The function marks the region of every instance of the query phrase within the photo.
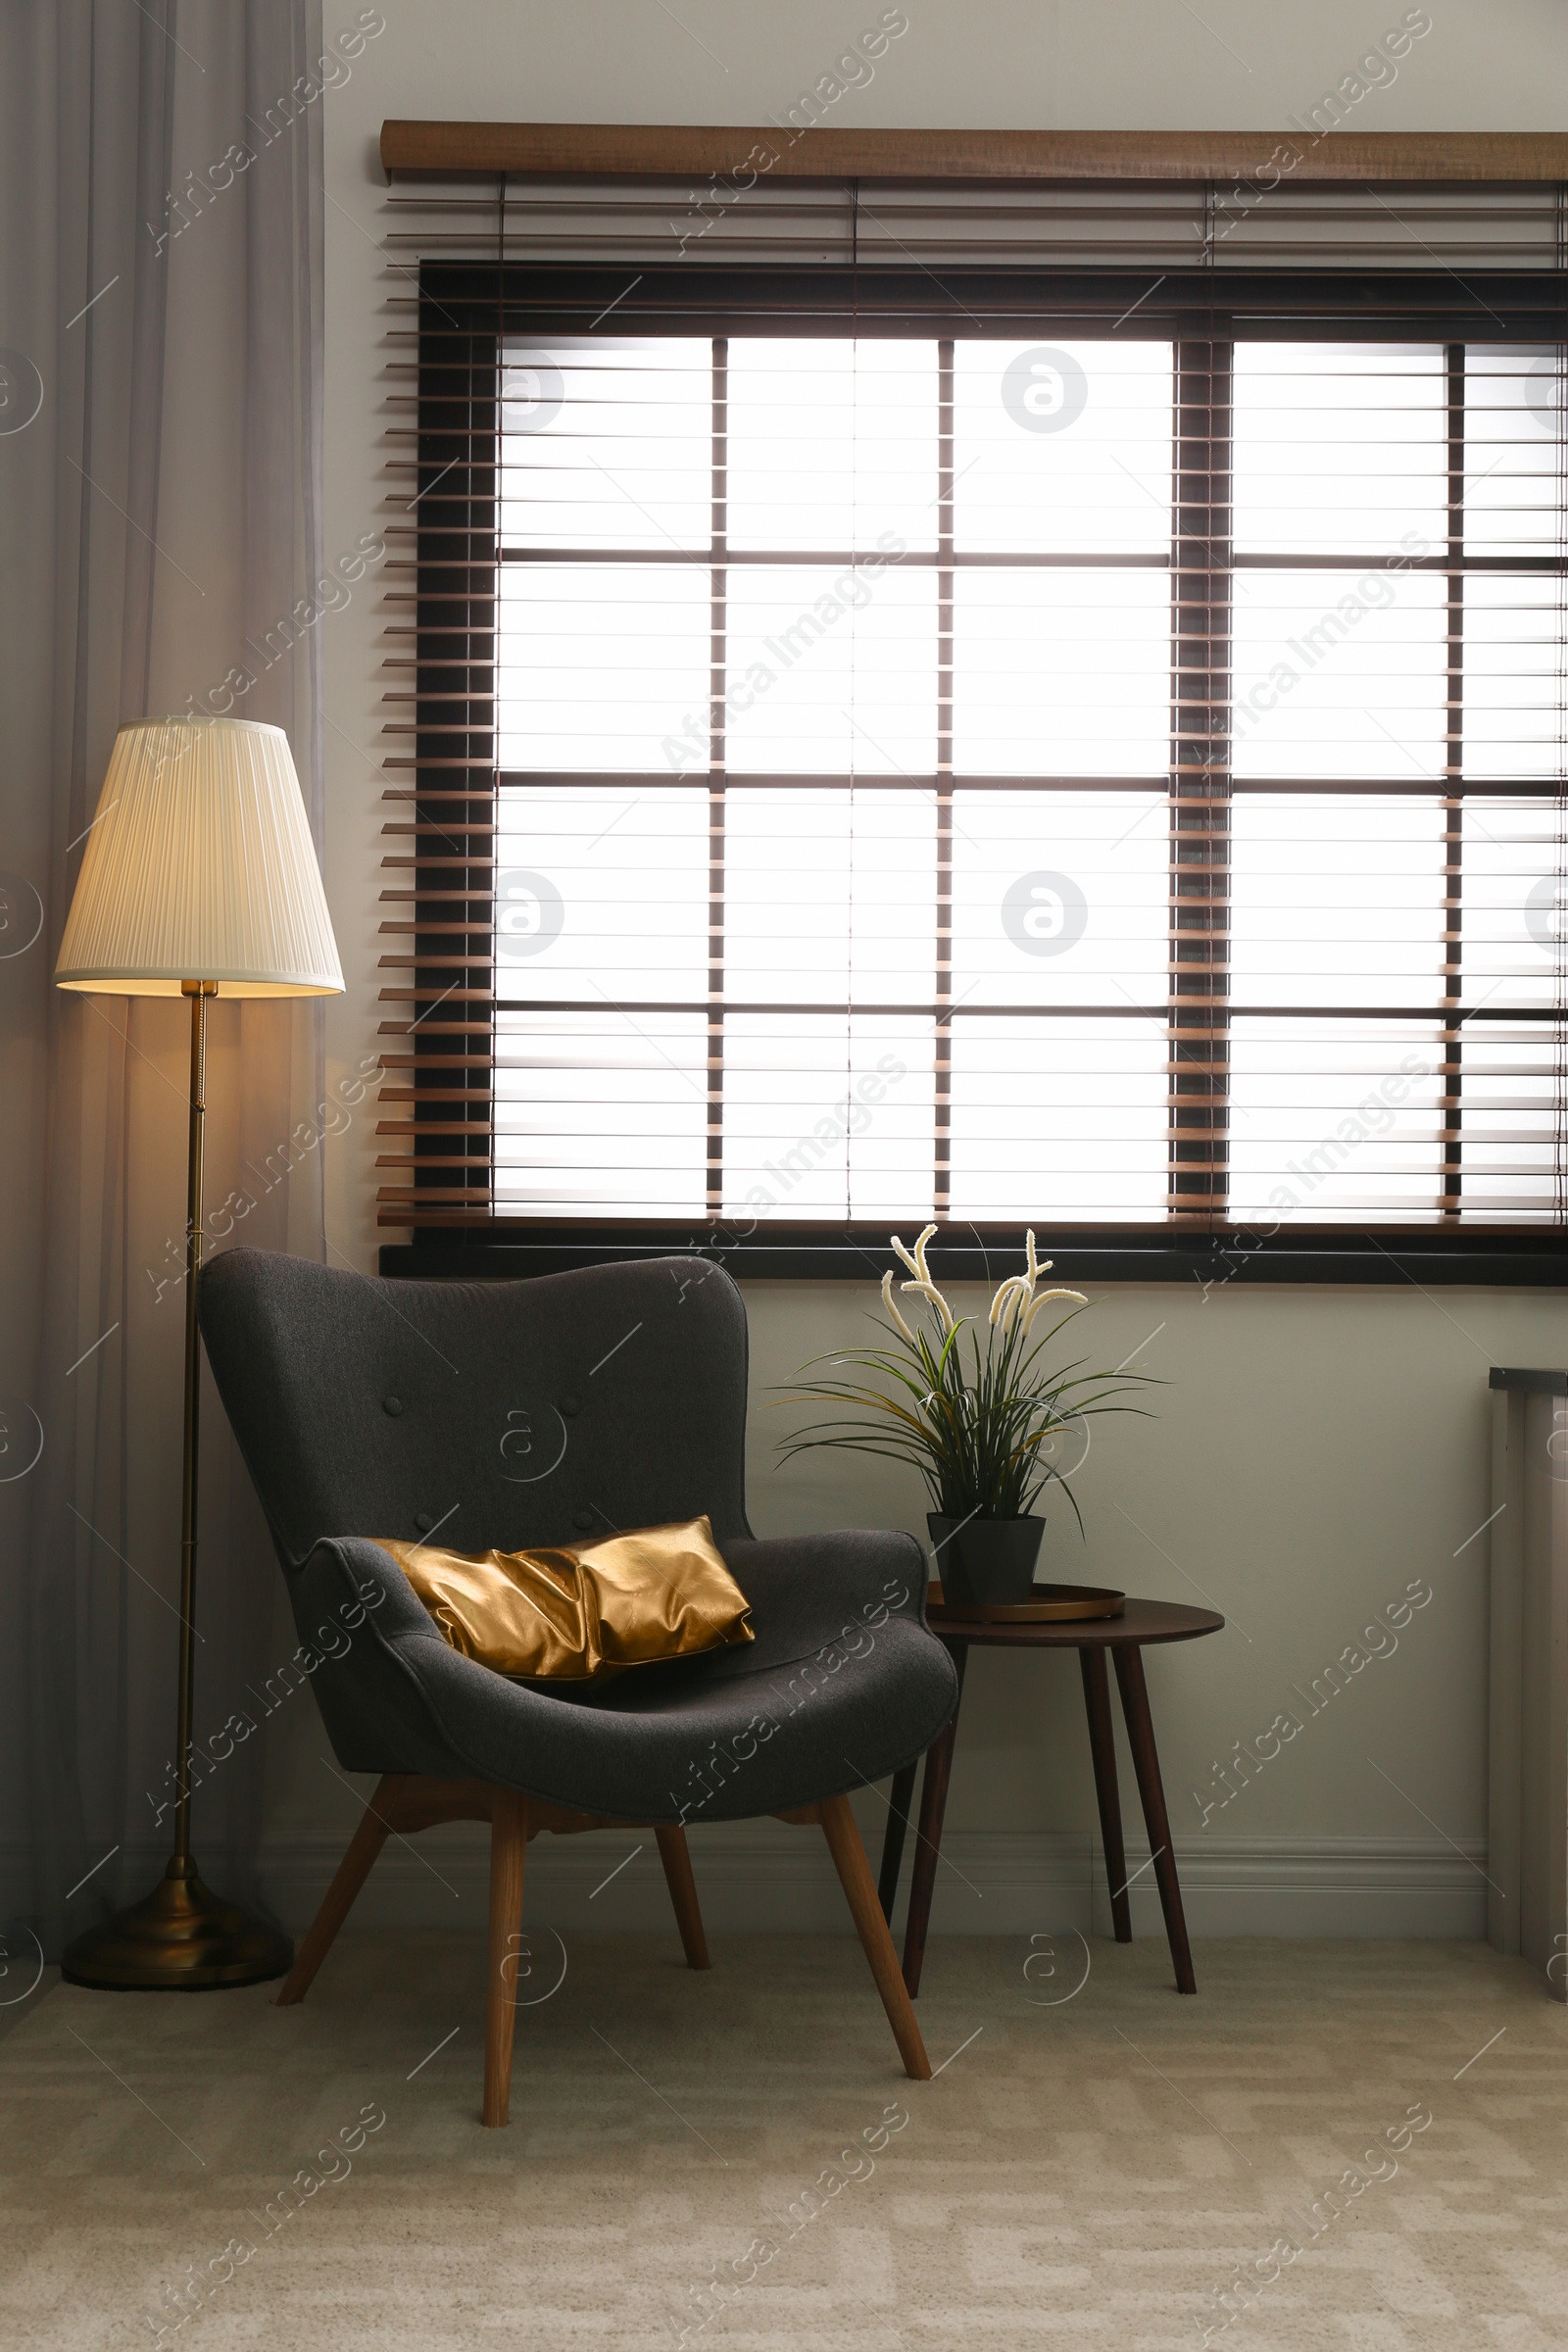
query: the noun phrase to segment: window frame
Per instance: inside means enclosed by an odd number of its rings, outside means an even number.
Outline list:
[[[1491,1222],[1236,1223],[1225,1209],[1229,867],[1230,353],[1233,339],[1414,342],[1449,348],[1449,507],[1462,492],[1462,347],[1465,342],[1560,344],[1568,333],[1561,271],[1479,271],[1462,282],[1446,271],[1184,270],[1150,285],[1147,273],[1109,270],[928,270],[657,265],[632,281],[612,265],[424,263],[418,284],[416,542],[412,778],[393,786],[392,856],[414,879],[385,925],[394,951],[383,957],[389,1040],[421,1031],[412,1054],[388,1045],[385,1102],[413,1101],[416,1120],[449,1094],[461,1115],[413,1137],[407,1184],[383,1194],[382,1222],[413,1228],[413,1241],[382,1248],[383,1272],[541,1272],[670,1251],[712,1255],[754,1279],[875,1278],[887,1260],[880,1223],[725,1219],[713,1203],[705,1219],[532,1219],[440,1199],[464,1182],[488,1198],[494,1172],[487,1097],[495,1000],[488,982],[497,794],[492,686],[497,558],[494,392],[504,339],[584,333],[612,306],[619,331],[694,335],[829,331],[942,338],[983,323],[1001,339],[1068,339],[1115,331],[1171,338],[1175,355],[1172,675],[1179,678],[1169,777],[1167,1219],[1050,1225],[1057,1271],[1081,1279],[1227,1283],[1234,1280],[1568,1285],[1568,1169],[1558,1134],[1557,1221]],[[1022,1228],[938,1215],[934,1256],[948,1278],[983,1277],[1021,1245]],[[1446,553],[1418,563],[1448,577],[1451,608],[1467,568],[1562,572],[1560,559],[1456,560]],[[1457,1081],[1446,1092],[1446,1191],[1459,1199]],[[1457,943],[1450,940],[1445,995],[1459,1018]],[[939,425],[944,483],[952,479],[952,403]],[[1447,829],[1454,844],[1467,788],[1454,779]],[[1568,780],[1541,791],[1562,811]]]

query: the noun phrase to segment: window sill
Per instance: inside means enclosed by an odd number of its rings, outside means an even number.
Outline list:
[[[1196,1285],[1204,1292],[1233,1283],[1568,1288],[1568,1229],[1558,1226],[1447,1229],[1432,1226],[1235,1227],[1210,1232],[1146,1224],[1039,1228],[1058,1282]],[[378,1258],[383,1276],[408,1279],[515,1278],[662,1255],[711,1256],[739,1280],[857,1280],[875,1283],[894,1261],[885,1226],[767,1225],[741,1239],[731,1225],[667,1222],[416,1228],[412,1243],[382,1246]],[[928,1258],[937,1280],[993,1282],[1017,1269],[1024,1244],[1021,1226],[954,1226],[937,1235]],[[918,1227],[906,1222],[903,1238],[910,1241]]]

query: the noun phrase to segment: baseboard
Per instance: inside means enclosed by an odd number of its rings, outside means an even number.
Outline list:
[[[1485,1846],[1458,1849],[1439,1839],[1199,1837],[1176,1848],[1185,1908],[1193,1936],[1482,1937],[1485,1934]],[[944,1840],[931,1933],[1020,1936],[1066,1928],[1108,1936],[1112,1928],[1100,1845],[1082,1834],[955,1833]],[[848,1932],[844,1901],[822,1839],[812,1831],[768,1822],[689,1829],[689,1840],[706,1921],[713,1932]],[[561,1930],[668,1930],[670,1915],[655,1841],[631,1831],[538,1838],[528,1848],[526,1917]],[[455,1829],[384,1850],[355,1915],[367,1924],[479,1925],[486,1914],[487,1869],[483,1835]],[[271,1845],[264,1852],[261,1880],[279,1915],[296,1929],[309,1919],[336,1864],[337,1852],[315,1842]],[[1146,1843],[1128,1852],[1134,1935],[1164,1933]],[[906,1851],[900,1899],[901,1914],[911,1866]]]
[[[1245,1838],[1199,1834],[1176,1846],[1186,1915],[1193,1936],[1484,1937],[1486,1845],[1387,1838]],[[1081,1833],[953,1833],[944,1838],[930,1932],[1016,1936],[1066,1929],[1108,1936],[1112,1928],[1099,1841]],[[705,1919],[713,1933],[849,1932],[844,1903],[823,1839],[815,1830],[754,1821],[687,1830]],[[562,1930],[668,1931],[671,1916],[652,1833],[609,1831],[581,1836],[539,1836],[528,1848],[525,1906],[528,1921]],[[386,1845],[353,1915],[363,1925],[481,1929],[487,1909],[487,1837],[476,1826],[454,1825]],[[341,1857],[339,1841],[275,1839],[263,1844],[259,1886],[277,1916],[296,1934],[309,1922]],[[1130,1899],[1135,1936],[1163,1934],[1157,1895],[1146,1843],[1129,1848]],[[117,1895],[142,1891],[163,1866],[165,1850],[124,1850]],[[24,1917],[23,1854],[0,1849],[0,1916]],[[220,1887],[227,1878],[219,1850],[202,1848],[203,1871]],[[913,1838],[906,1852],[897,1918],[903,1918]],[[862,1819],[874,1869],[879,1861],[874,1822]]]

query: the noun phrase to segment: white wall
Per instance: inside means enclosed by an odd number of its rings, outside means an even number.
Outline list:
[[[1568,1319],[1560,1295],[1421,1289],[1400,1282],[1380,1290],[1108,1288],[1093,1318],[1099,1351],[1160,1375],[1155,1420],[1102,1423],[1081,1487],[1087,1543],[1057,1513],[1047,1534],[1046,1571],[1179,1600],[1211,1599],[1230,1621],[1222,1637],[1149,1658],[1150,1681],[1192,1914],[1200,1928],[1479,1933],[1485,1822],[1485,1537],[1466,1543],[1487,1516],[1487,1365],[1568,1361]],[[678,23],[650,0],[575,0],[571,7],[379,0],[386,25],[326,104],[328,292],[326,471],[328,557],[388,517],[380,440],[387,414],[375,138],[384,116],[753,123],[789,105],[878,8],[804,0],[786,12],[742,0],[681,0]],[[910,28],[838,113],[844,124],[1272,128],[1317,99],[1402,12],[1394,0],[1323,0],[1313,8],[1204,0],[1203,24],[1177,0],[969,0],[961,7],[907,0]],[[949,1816],[952,1851],[979,1895],[944,1872],[936,1924],[1011,1932],[1072,1917],[1086,1924],[1093,1798],[1073,1662],[978,1656],[971,1672]],[[330,1015],[332,1062],[344,1068],[376,1044],[383,612],[373,584],[327,620],[328,883],[349,988]],[[1433,29],[1359,112],[1365,129],[1556,128],[1568,81],[1568,15],[1552,0],[1435,0]],[[755,1284],[748,1289],[756,1364],[751,1508],[760,1534],[844,1523],[920,1526],[920,1494],[891,1467],[835,1456],[779,1470],[764,1393],[808,1355],[854,1334],[874,1294],[856,1285]],[[1268,1724],[1414,1578],[1430,1584],[1433,1599],[1247,1790],[1200,1828],[1193,1788],[1212,1790],[1212,1761]],[[305,1904],[353,1806],[321,1766],[318,1728],[303,1718],[273,1735],[272,1881],[292,1909]],[[783,1830],[721,1836],[701,1871],[713,1916],[833,1917],[813,1863]],[[374,1137],[365,1118],[331,1151],[329,1234],[346,1259],[374,1267]],[[592,1857],[535,1852],[554,1917],[642,1917],[654,1891],[637,1864],[591,1915],[581,1909],[605,1845]],[[390,1865],[379,1902],[416,1909],[429,1879],[407,1857]],[[449,1832],[456,1882],[477,1899],[471,1841]],[[346,0],[327,0],[328,35],[359,14]]]

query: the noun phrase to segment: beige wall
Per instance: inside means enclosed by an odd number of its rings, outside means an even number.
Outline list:
[[[1210,1598],[1231,1623],[1222,1637],[1150,1661],[1172,1812],[1200,1925],[1479,1930],[1485,1804],[1486,1537],[1466,1543],[1488,1515],[1487,1365],[1568,1362],[1568,1318],[1561,1296],[1394,1285],[1360,1290],[1112,1288],[1096,1304],[1095,1347],[1112,1363],[1131,1351],[1161,1380],[1153,1420],[1102,1423],[1081,1486],[1087,1541],[1056,1511],[1046,1538],[1047,1572],[1177,1599]],[[742,0],[681,0],[678,23],[650,0],[574,0],[571,7],[379,0],[386,25],[326,103],[328,298],[326,470],[328,557],[387,518],[379,441],[386,415],[375,134],[384,116],[749,122],[784,107],[879,10],[808,0],[784,11]],[[1206,29],[1176,0],[1101,5],[907,2],[910,28],[841,110],[845,123],[1276,128],[1333,85],[1403,12],[1395,0],[1327,0],[1311,9],[1205,0]],[[972,1673],[950,1813],[955,1852],[987,1900],[945,1885],[938,1924],[1017,1929],[1054,1901],[1082,1920],[1093,1804],[1072,1664],[980,1656]],[[329,1017],[335,1070],[375,1045],[382,610],[371,582],[327,621],[328,885],[350,988]],[[1366,129],[1556,127],[1568,84],[1568,15],[1551,0],[1433,0],[1433,29],[1361,110]],[[857,1285],[751,1285],[755,1368],[751,1509],[760,1534],[845,1523],[920,1526],[921,1495],[892,1467],[833,1456],[780,1470],[765,1392],[809,1354],[855,1334],[875,1294]],[[1433,1600],[1205,1831],[1191,1790],[1211,1788],[1213,1760],[1263,1730],[1382,1607],[1421,1578]],[[351,1807],[320,1766],[317,1725],[303,1720],[275,1735],[271,1812],[276,1883],[297,1903]],[[330,1151],[329,1234],[345,1258],[374,1265],[372,1124],[363,1119]],[[708,1866],[737,1905],[769,1885],[765,1831]],[[565,1865],[540,1860],[565,1914],[584,1892]],[[420,1871],[410,1862],[389,1900],[418,1904]],[[794,1859],[795,1901],[810,1911],[816,1881]],[[327,0],[329,34],[359,11]],[[621,1889],[637,1917],[640,1864]]]

